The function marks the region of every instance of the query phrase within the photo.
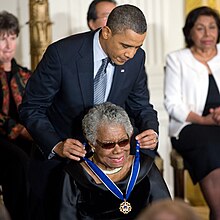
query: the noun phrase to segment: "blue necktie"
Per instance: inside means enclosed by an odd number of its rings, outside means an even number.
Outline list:
[[[99,104],[104,102],[106,88],[107,82],[107,78],[106,69],[108,64],[110,60],[107,56],[106,58],[102,59],[102,63],[95,77],[94,82],[94,104]]]

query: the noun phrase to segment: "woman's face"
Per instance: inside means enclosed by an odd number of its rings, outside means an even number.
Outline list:
[[[16,48],[16,44],[17,36],[16,34],[12,34],[2,33],[4,34],[0,34],[0,63],[6,63],[11,62],[11,61],[15,54]]]
[[[109,169],[113,169],[118,167],[122,167],[127,161],[128,157],[130,154],[130,140],[124,128],[124,126],[120,125],[110,124],[106,124],[101,126],[98,128],[97,137],[97,141],[96,139],[97,144],[95,147],[95,159],[97,163],[97,165],[106,170]],[[119,144],[114,144],[114,143],[118,143]]]
[[[210,49],[215,47],[218,39],[218,27],[215,20],[213,16],[207,16],[201,15],[203,16],[199,16],[194,25],[194,26],[191,31],[191,37],[194,43],[194,47],[195,47],[202,50]]]

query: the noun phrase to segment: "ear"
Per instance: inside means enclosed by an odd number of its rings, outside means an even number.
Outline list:
[[[89,26],[91,30],[95,30],[96,28],[93,20],[91,19],[88,23]]]
[[[105,27],[102,27],[102,36],[106,41],[112,34],[111,29],[107,26],[103,26]]]

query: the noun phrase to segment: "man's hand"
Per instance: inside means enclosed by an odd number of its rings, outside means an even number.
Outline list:
[[[65,158],[69,158],[69,159],[78,161],[83,157],[85,156],[86,152],[84,145],[79,141],[78,140],[69,138],[70,139],[67,139],[63,142],[59,143],[54,149],[54,152],[58,154],[61,157]]]
[[[141,148],[146,149],[154,150],[156,148],[158,141],[158,135],[154,130],[150,129],[148,130],[146,130],[136,136],[135,138],[139,143]]]

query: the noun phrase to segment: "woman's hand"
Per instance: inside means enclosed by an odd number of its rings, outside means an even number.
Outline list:
[[[32,141],[33,141],[33,139],[25,127],[24,126],[20,133],[20,137],[21,136],[26,139]]]
[[[188,122],[195,123],[193,124],[208,125],[215,125],[217,124],[215,120],[213,118],[213,113],[211,113],[206,116],[202,116],[196,113],[191,111],[188,116],[186,120]]]
[[[216,107],[218,108],[211,108],[210,111],[211,115],[212,113],[212,117],[216,124],[219,125],[220,125],[220,107]]]
[[[23,125],[19,124],[16,124],[11,130],[10,134],[8,136],[9,139],[14,140],[19,136],[21,136],[26,139],[29,140],[33,140],[31,136]]]
[[[10,134],[8,136],[9,139],[14,140],[19,136],[21,132],[24,127],[20,124],[16,124],[11,130]]]

